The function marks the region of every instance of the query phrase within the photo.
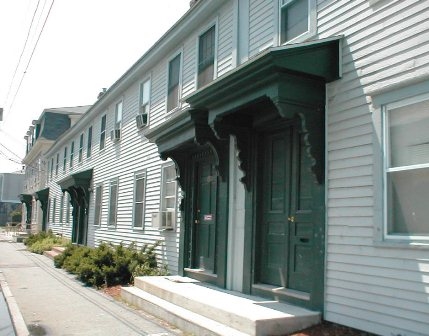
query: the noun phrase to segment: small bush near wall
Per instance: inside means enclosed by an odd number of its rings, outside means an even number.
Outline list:
[[[137,249],[134,243],[127,247],[122,244],[115,246],[111,244],[103,243],[98,247],[94,248],[83,246],[69,245],[62,254],[55,257],[54,262],[56,267],[65,269],[69,272],[77,275],[78,279],[87,285],[96,287],[120,285],[127,285],[133,283],[135,276],[152,275],[167,275],[166,267],[159,267],[157,261],[155,249],[160,243],[150,246],[146,245],[141,249]]]
[[[55,246],[66,246],[70,243],[68,239],[54,235],[51,230],[47,232],[40,232],[36,234],[32,234],[24,240],[24,243],[31,252],[41,254],[45,251],[49,251]]]

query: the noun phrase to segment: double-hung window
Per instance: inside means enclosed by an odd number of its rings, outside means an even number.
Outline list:
[[[101,119],[100,137],[100,150],[104,149],[105,145],[106,133],[106,115],[103,115]]]
[[[53,177],[54,165],[54,159],[52,156],[51,161],[51,169],[50,173],[51,181]]]
[[[90,126],[88,130],[87,139],[87,155],[86,155],[88,159],[91,155],[92,143],[92,126]]]
[[[144,228],[145,200],[146,178],[146,174],[143,172],[135,175],[134,202],[134,211],[133,224],[134,228]]]
[[[161,211],[175,211],[176,207],[177,189],[176,172],[174,163],[162,166],[162,179],[161,202]]]
[[[110,181],[109,192],[109,208],[108,225],[110,225],[115,226],[117,222],[117,209],[118,189],[118,179],[113,179],[115,180]]]
[[[198,49],[198,87],[201,87],[213,81],[214,77],[215,48],[215,26],[213,26],[199,37]]]
[[[101,224],[101,220],[102,200],[102,195],[103,189],[102,185],[97,185],[95,189],[95,195],[94,214],[94,225],[98,226]]]
[[[140,84],[140,98],[139,96],[140,105],[139,112],[143,114],[144,113],[148,115],[149,114],[150,102],[150,89],[151,83],[150,79],[148,79]]]
[[[59,222],[62,224],[64,221],[64,206],[65,198],[64,194],[61,195],[60,204],[60,211]]]
[[[315,5],[315,0],[280,0],[280,42],[283,44],[302,36],[306,35],[306,33],[312,33],[316,28]]]
[[[70,169],[73,168],[74,152],[74,141],[72,141],[70,149],[70,161],[69,163]]]
[[[52,223],[55,223],[56,221],[56,198],[53,198],[52,209]]]
[[[79,143],[78,161],[79,163],[82,162],[83,153],[84,139],[84,133],[81,133]]]
[[[56,177],[58,175],[59,167],[59,158],[60,154],[58,152],[56,156],[56,162],[55,173]]]
[[[71,205],[70,201],[70,197],[68,193],[66,195],[66,221],[68,225],[70,222]]]
[[[64,149],[63,162],[63,172],[67,171],[66,170],[67,164],[67,145]]]
[[[386,238],[408,240],[429,240],[429,208],[428,204],[429,194],[429,94],[406,99],[399,102],[383,105],[384,143],[384,215],[385,227],[384,232]]]
[[[122,121],[123,105],[123,101],[119,101],[115,106],[115,129],[120,129],[121,127]]]
[[[168,72],[168,81],[167,104],[167,112],[173,110],[179,106],[180,90],[180,84],[181,62],[181,55],[180,53],[172,59],[169,63]]]

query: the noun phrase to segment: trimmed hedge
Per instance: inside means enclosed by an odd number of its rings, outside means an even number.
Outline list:
[[[68,246],[64,252],[54,258],[54,263],[56,267],[63,268],[69,272],[76,275],[78,279],[88,286],[96,287],[131,284],[136,276],[151,275],[167,275],[167,271],[165,267],[158,267],[155,250],[159,243],[150,246],[144,245],[141,249],[137,249],[135,244],[126,247],[122,244],[116,246],[106,243],[102,243],[96,248],[72,245]]]
[[[53,246],[66,246],[69,244],[69,240],[65,239],[65,238],[54,235],[50,229],[47,233],[43,231],[36,234],[32,234],[24,240],[24,243],[31,252],[41,254],[45,251],[50,251]]]

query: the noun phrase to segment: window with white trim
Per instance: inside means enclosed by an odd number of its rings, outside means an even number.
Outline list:
[[[169,63],[168,70],[168,81],[167,104],[167,112],[171,111],[179,106],[180,93],[180,89],[181,57],[181,53],[180,53],[172,59]]]
[[[102,185],[97,185],[95,189],[95,193],[94,212],[94,225],[99,226],[101,223],[102,200],[102,195],[103,189]]]
[[[60,204],[60,209],[59,222],[62,224],[64,221],[64,206],[65,198],[64,194],[61,195]]]
[[[67,147],[68,146],[64,147],[63,165],[63,172],[67,171],[66,170],[67,164]]]
[[[144,113],[149,114],[150,104],[150,91],[151,83],[150,79],[146,80],[140,84],[140,89],[139,98],[140,104],[139,113],[143,114]]]
[[[108,225],[110,225],[115,226],[117,222],[117,210],[118,190],[118,179],[117,179],[110,181],[109,192],[109,208]]]
[[[88,159],[91,155],[92,145],[92,126],[90,126],[88,130],[87,139],[87,157]]]
[[[79,163],[82,162],[83,153],[84,139],[84,133],[81,133],[79,143],[78,160]]]
[[[307,38],[316,31],[316,17],[315,13],[316,9],[316,0],[279,0],[280,6],[280,43],[283,44],[299,38]]]
[[[55,223],[56,221],[56,198],[53,198],[52,207],[52,223]]]
[[[216,31],[215,26],[213,26],[209,29],[199,37],[198,46],[198,88],[199,88],[213,81],[214,77],[215,50],[215,33]]]
[[[121,127],[122,120],[123,106],[123,102],[122,100],[116,104],[115,107],[115,129],[120,129]]]
[[[54,159],[52,156],[51,161],[51,168],[50,175],[51,181],[53,177],[54,165]]]
[[[74,141],[72,141],[70,149],[70,159],[69,166],[71,170],[73,168],[74,152]]]
[[[66,223],[68,224],[70,223],[70,219],[71,209],[70,197],[68,193],[66,193]]]
[[[134,228],[144,228],[145,206],[145,201],[146,179],[146,173],[142,172],[135,175],[134,198],[134,211],[133,224]]]
[[[58,152],[56,156],[56,162],[55,173],[56,177],[58,175],[59,167],[59,159],[60,155]]]
[[[385,227],[384,232],[386,238],[413,240],[429,240],[429,207],[427,203],[429,195],[429,94],[406,99],[399,102],[383,105],[384,143],[384,215]]]
[[[100,150],[104,149],[105,145],[106,135],[106,115],[103,115],[101,119],[100,139]]]
[[[175,211],[176,209],[177,189],[177,185],[175,163],[164,165],[162,167],[162,175],[161,206],[161,211]]]

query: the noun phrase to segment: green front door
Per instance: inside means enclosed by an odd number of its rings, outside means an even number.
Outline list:
[[[288,125],[280,130],[272,130],[262,133],[260,141],[259,188],[259,211],[257,228],[259,245],[259,282],[267,284],[307,292],[311,291],[312,282],[311,273],[313,266],[313,225],[311,221],[311,205],[308,200],[309,190],[312,182],[306,160],[298,133],[292,125]]]
[[[197,159],[195,163],[196,174],[195,187],[195,196],[194,233],[194,262],[196,267],[212,273],[216,273],[216,256],[217,206],[218,177],[215,169],[213,157],[210,153],[205,153]]]

